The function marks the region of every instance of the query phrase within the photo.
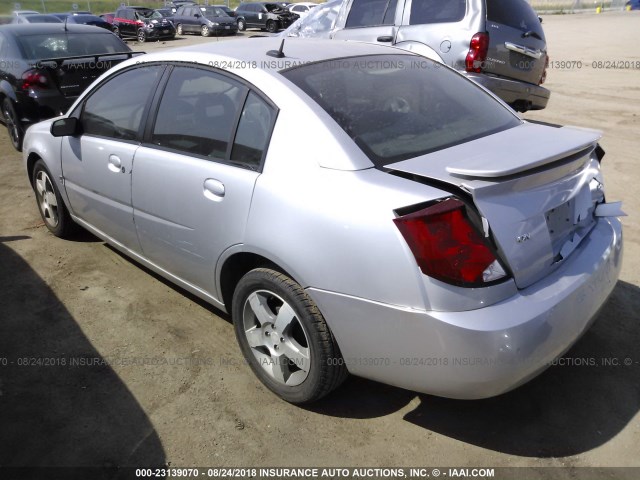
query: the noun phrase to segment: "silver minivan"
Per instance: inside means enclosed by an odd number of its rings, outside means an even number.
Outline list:
[[[542,86],[545,80],[548,61],[546,42],[540,19],[526,0],[345,0],[327,4],[291,27],[285,34],[289,36],[318,36],[335,39],[364,41],[392,45],[432,57],[436,55],[444,63],[456,69],[490,90],[519,112],[546,108],[550,92]]]

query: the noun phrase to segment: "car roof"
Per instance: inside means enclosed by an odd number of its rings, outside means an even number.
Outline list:
[[[0,25],[0,31],[14,35],[45,34],[57,33],[64,34],[65,32],[65,25],[62,21],[61,23],[44,23],[22,24],[14,24]],[[111,34],[108,30],[99,28],[93,26],[76,24],[66,24],[66,32],[78,33]]]
[[[275,72],[304,63],[308,63],[348,57],[384,54],[415,55],[407,51],[393,47],[361,42],[320,39],[311,39],[285,38],[283,48],[284,58],[276,58],[267,54],[268,51],[279,49],[283,39],[279,37],[263,37],[261,38],[249,38],[231,42],[207,43],[176,48],[147,54],[136,60],[153,61],[186,61],[204,64],[223,58],[245,62],[257,62],[258,67],[264,62],[281,67],[268,70]]]

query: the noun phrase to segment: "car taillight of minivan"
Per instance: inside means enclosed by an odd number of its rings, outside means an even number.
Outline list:
[[[542,85],[546,80],[547,75],[547,71],[550,61],[549,57],[547,54],[546,56],[544,69],[539,82],[539,85]]]
[[[40,89],[46,89],[50,87],[50,83],[47,75],[40,71],[36,69],[31,69],[26,71],[22,74],[20,86],[22,90],[27,91],[35,88]]]
[[[467,208],[463,202],[455,198],[449,198],[421,210],[393,219],[412,252],[421,270],[424,274],[441,281],[458,286],[475,287],[482,286],[504,278],[507,274],[486,241],[472,223],[467,214]]]
[[[465,62],[466,71],[468,72],[481,73],[483,65],[486,60],[489,46],[489,34],[480,31],[473,36],[470,42],[470,47]]]

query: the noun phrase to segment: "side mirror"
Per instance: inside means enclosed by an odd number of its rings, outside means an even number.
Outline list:
[[[78,119],[73,117],[70,117],[57,120],[52,123],[50,131],[53,137],[74,136],[80,134],[80,123]]]
[[[543,21],[543,18],[540,16],[538,16],[539,21],[542,25]]]
[[[195,15],[194,13],[194,17],[196,18],[200,18],[201,16],[201,15],[196,13]]]

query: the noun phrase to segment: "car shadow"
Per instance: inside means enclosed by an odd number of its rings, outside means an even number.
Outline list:
[[[640,287],[619,280],[611,297],[590,329],[557,363],[532,381],[511,392],[489,399],[472,401],[454,400],[419,394],[419,405],[404,416],[404,420],[423,428],[460,441],[499,452],[526,457],[566,457],[591,450],[607,442],[621,432],[640,410],[640,326],[637,313],[640,309]],[[343,387],[321,402],[308,408],[316,412],[337,417],[364,418],[386,415],[409,403],[417,394],[352,377]]]
[[[0,465],[4,467],[35,467],[52,466],[93,467],[99,469],[86,474],[93,478],[117,478],[121,466],[162,467],[166,461],[164,449],[152,423],[127,387],[87,338],[74,318],[49,287],[27,263],[9,247],[9,242],[28,240],[26,236],[0,237],[0,379]]]

